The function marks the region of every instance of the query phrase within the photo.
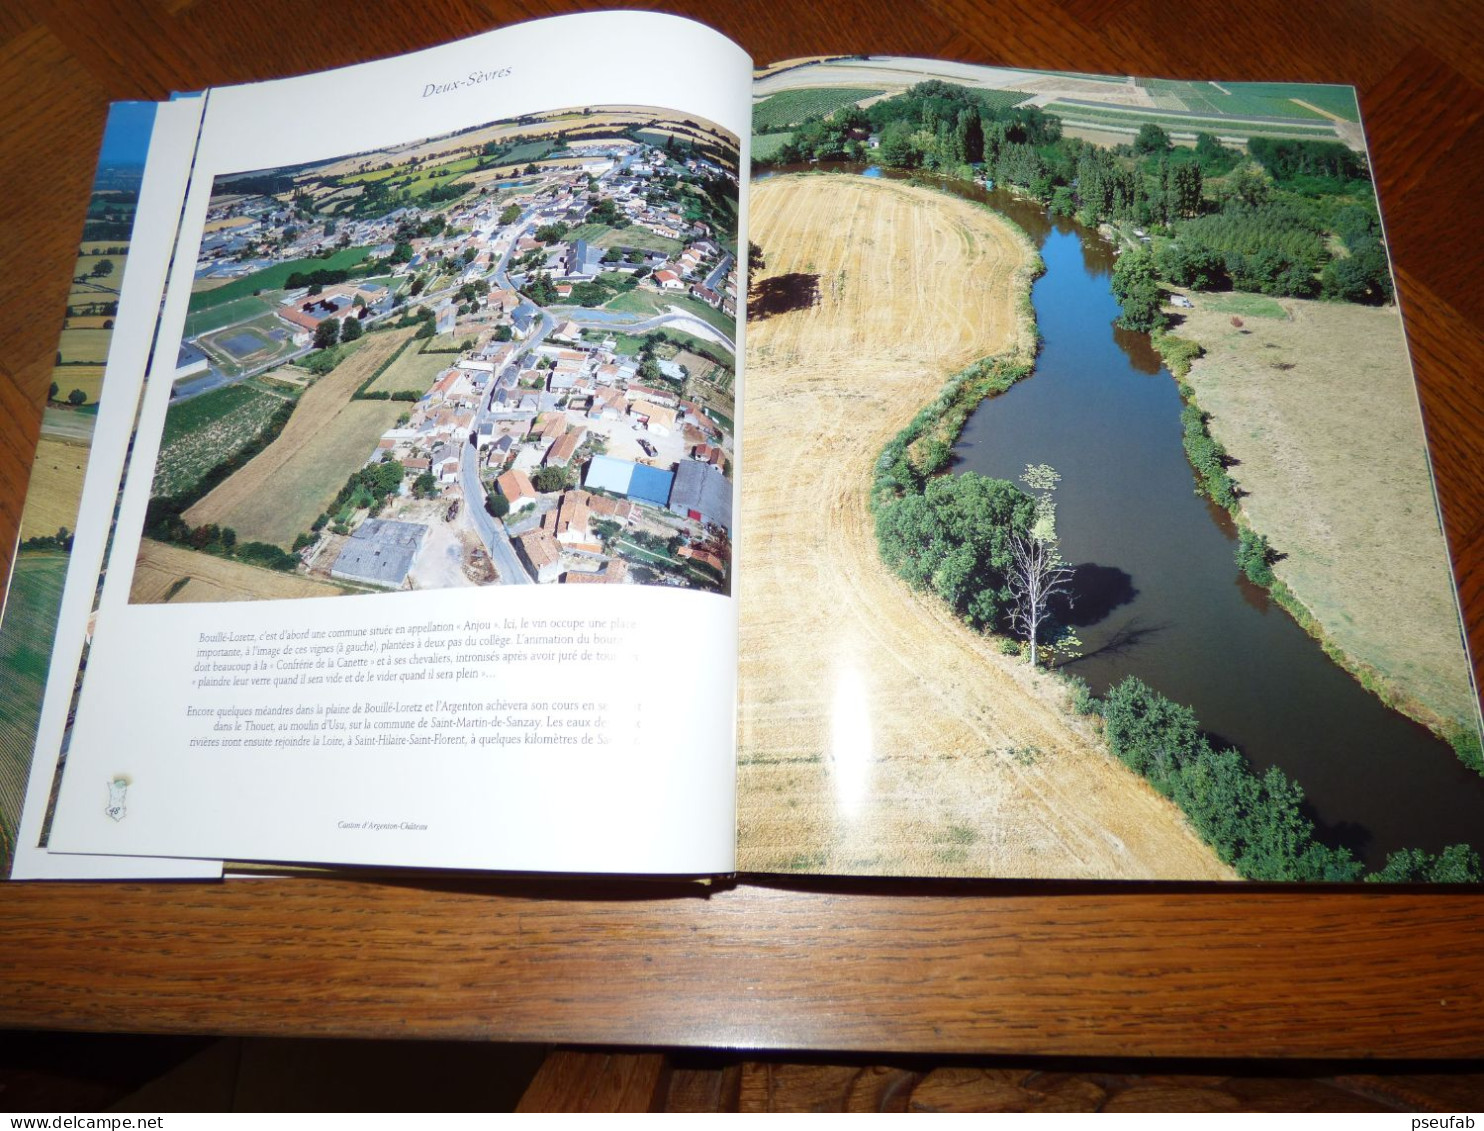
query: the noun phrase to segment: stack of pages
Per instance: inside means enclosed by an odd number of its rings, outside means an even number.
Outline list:
[[[595,13],[524,24],[415,54],[320,74],[114,108],[95,184],[0,633],[3,818],[15,878],[217,876],[225,861],[696,876],[739,872],[1096,879],[1478,882],[1484,820],[1479,714],[1357,102],[1350,88],[1057,74],[888,57],[820,58],[762,67],[708,28],[653,13]]]

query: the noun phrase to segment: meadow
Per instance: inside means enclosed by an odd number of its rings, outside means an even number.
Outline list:
[[[61,526],[74,531],[89,450],[89,445],[43,434],[38,441],[20,524],[20,539],[54,535]]]
[[[64,402],[68,401],[69,395],[73,390],[80,390],[84,395],[84,404],[96,405],[101,390],[105,368],[104,363],[97,364],[78,364],[58,366],[52,370],[51,379],[58,387],[57,399]]]
[[[416,392],[419,396],[427,392],[439,372],[451,365],[455,358],[446,353],[426,352],[417,348],[431,343],[431,339],[424,342],[414,342],[400,353],[386,370],[365,391],[392,393],[402,391]]]
[[[1231,471],[1246,494],[1240,501],[1242,515],[1282,556],[1272,568],[1343,656],[1374,672],[1406,712],[1436,725],[1471,720],[1477,705],[1468,681],[1446,545],[1438,521],[1416,395],[1398,310],[1297,299],[1280,300],[1287,317],[1253,319],[1236,328],[1224,308],[1235,296],[1197,295],[1178,333],[1206,347],[1186,378],[1201,408],[1210,414],[1209,430],[1237,462]]]
[[[61,332],[58,349],[63,363],[74,363],[79,362],[101,364],[106,361],[112,333],[111,329],[77,329],[69,328]]]

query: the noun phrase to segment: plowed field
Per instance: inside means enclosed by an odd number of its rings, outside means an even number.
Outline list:
[[[765,276],[818,275],[818,302],[749,324],[743,504],[741,764],[739,782],[739,867],[747,870],[939,875],[1231,878],[1171,805],[1108,756],[1087,722],[1067,710],[1062,686],[963,627],[940,604],[914,594],[879,562],[866,493],[879,449],[955,371],[974,359],[1008,350],[1025,331],[1015,313],[1033,251],[1019,230],[983,208],[921,188],[857,177],[807,176],[763,180],[752,188],[752,238],[767,256]]]

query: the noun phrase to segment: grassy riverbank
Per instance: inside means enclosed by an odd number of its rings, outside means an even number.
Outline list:
[[[1238,519],[1267,539],[1281,557],[1273,564],[1275,598],[1348,670],[1383,700],[1449,738],[1474,725],[1476,706],[1462,643],[1445,542],[1439,526],[1411,371],[1397,310],[1291,299],[1264,300],[1273,308],[1232,318],[1228,295],[1194,294],[1177,333],[1205,347],[1186,377],[1213,437],[1235,462],[1230,472],[1239,485]]]

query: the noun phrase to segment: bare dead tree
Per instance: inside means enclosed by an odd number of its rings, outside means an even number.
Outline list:
[[[1053,597],[1064,594],[1070,603],[1073,572],[1060,557],[1054,541],[1027,534],[1014,537],[1010,545],[1012,560],[1006,578],[1012,599],[1010,615],[1012,625],[1026,636],[1030,644],[1030,663],[1034,666],[1038,661],[1038,637],[1040,628],[1050,615],[1050,602]]]

